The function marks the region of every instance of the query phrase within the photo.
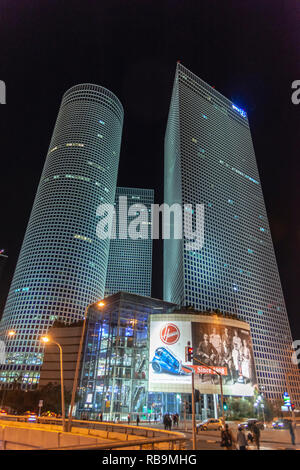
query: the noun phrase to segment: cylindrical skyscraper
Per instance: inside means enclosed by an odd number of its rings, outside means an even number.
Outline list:
[[[1,339],[6,343],[6,364],[1,365],[0,383],[18,381],[25,387],[30,387],[38,381],[40,364],[42,363],[43,349],[39,339],[57,319],[67,322],[82,319],[85,309],[88,304],[104,297],[104,293],[109,246],[109,239],[103,240],[96,237],[96,229],[99,218],[96,213],[98,206],[102,203],[114,204],[120,151],[123,120],[123,107],[115,95],[103,87],[91,84],[81,84],[71,88],[64,94],[38,189],[1,323]],[[7,336],[10,330],[17,332],[14,336]]]

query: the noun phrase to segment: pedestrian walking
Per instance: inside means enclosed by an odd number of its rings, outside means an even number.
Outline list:
[[[252,428],[253,435],[255,444],[256,444],[257,450],[260,450],[260,430],[256,423],[255,423]]]
[[[140,419],[138,414],[137,416],[136,421],[137,427],[139,425]]]
[[[289,420],[288,427],[290,433],[292,445],[295,445],[295,434],[293,425],[294,424],[290,421]]]
[[[130,415],[129,413],[127,417],[128,422],[128,426],[130,423]]]
[[[245,432],[242,426],[240,426],[238,427],[237,438],[237,445],[239,450],[247,450],[247,438],[245,434]]]
[[[164,416],[163,421],[165,429],[166,430],[170,429],[169,428],[169,417],[167,413]]]
[[[221,447],[223,447],[227,450],[232,450],[233,442],[233,436],[231,431],[229,428],[228,424],[226,424],[225,427],[225,429],[222,429],[221,434]]]

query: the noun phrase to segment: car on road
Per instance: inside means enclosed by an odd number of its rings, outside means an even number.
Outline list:
[[[7,415],[7,414],[6,410],[2,409],[0,411],[0,417],[3,416]]]
[[[239,427],[243,428],[243,429],[251,431],[252,428],[255,423],[261,431],[265,429],[265,426],[263,422],[253,418],[254,419],[249,419],[245,422],[239,424]]]
[[[57,416],[55,412],[47,411],[48,412],[44,412],[40,415],[43,417],[47,417],[56,418]]]
[[[36,422],[37,420],[37,414],[35,412],[27,411],[24,414],[24,415],[27,419],[28,422]]]
[[[211,419],[207,419],[202,422],[197,424],[196,427],[198,433],[198,431],[217,430],[222,430],[223,428],[223,424],[221,419],[217,419],[209,418]]]
[[[272,428],[275,429],[287,429],[289,428],[289,424],[290,420],[286,419],[278,419],[273,422],[272,423]]]

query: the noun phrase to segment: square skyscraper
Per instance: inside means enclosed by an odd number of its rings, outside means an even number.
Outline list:
[[[224,312],[235,313],[240,319],[250,322],[258,382],[261,389],[269,399],[281,399],[283,392],[289,389],[295,402],[300,403],[299,386],[299,372],[291,360],[291,348],[292,338],[277,266],[248,120],[246,112],[226,98],[178,62],[176,71],[165,138],[164,202],[168,204],[193,205],[193,211],[198,203],[204,206],[204,243],[201,249],[192,250],[188,248],[187,239],[164,239],[164,300],[183,305],[191,305],[198,310],[217,309]]]
[[[116,239],[110,239],[109,257],[107,266],[107,270],[105,292],[105,296],[109,296],[117,292],[122,291],[143,296],[151,296],[152,274],[152,240],[150,236],[147,238],[133,239],[128,236],[121,238],[119,233],[117,233]],[[154,202],[154,189],[116,187],[115,205],[117,226],[119,226],[118,220],[119,214],[119,197],[127,197],[127,206],[137,205],[137,212],[140,204],[140,210],[147,211],[147,215],[148,221],[141,222],[150,225],[150,221],[151,206]],[[150,234],[150,227],[148,227],[148,231]]]

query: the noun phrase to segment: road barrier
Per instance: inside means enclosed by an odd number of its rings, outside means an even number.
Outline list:
[[[20,416],[8,415],[6,416],[1,416],[0,429],[0,439],[3,450],[14,449],[28,449],[71,450],[122,449],[128,448],[135,449],[184,449],[187,439],[181,432],[167,431],[148,427],[102,422],[82,420],[73,420],[72,432],[61,432],[62,420],[59,418],[41,417],[37,417],[35,422],[28,422],[28,416]]]

